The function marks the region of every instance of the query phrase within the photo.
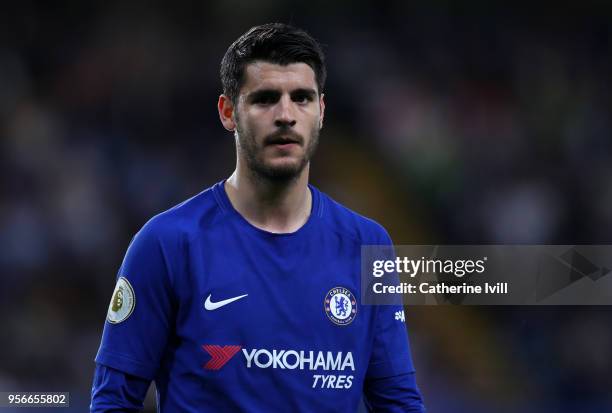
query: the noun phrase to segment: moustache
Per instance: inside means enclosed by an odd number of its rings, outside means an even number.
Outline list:
[[[274,133],[267,136],[264,141],[264,145],[284,144],[291,143],[295,143],[303,146],[303,137],[300,135],[290,130],[281,129]]]

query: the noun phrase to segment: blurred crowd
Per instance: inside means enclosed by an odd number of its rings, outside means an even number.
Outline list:
[[[386,226],[397,244],[467,243],[574,244],[609,244],[612,221],[612,11],[596,2],[585,2],[570,9],[534,9],[524,14],[472,1],[471,5],[407,5],[402,2],[311,2],[293,6],[277,0],[160,5],[131,2],[16,2],[0,12],[0,309],[5,316],[0,345],[0,391],[70,390],[76,412],[87,406],[95,356],[116,272],[132,235],[151,217],[230,175],[234,165],[233,140],[219,124],[215,103],[220,92],[219,63],[228,45],[251,25],[277,20],[302,26],[322,42],[328,58],[327,112],[319,153],[313,163],[313,183],[334,197]],[[605,384],[612,367],[612,312],[606,307],[417,307],[406,312],[419,380],[431,412],[612,412],[612,396]]]

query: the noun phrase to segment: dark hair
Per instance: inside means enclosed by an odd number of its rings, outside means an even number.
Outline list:
[[[247,65],[258,60],[276,64],[285,65],[293,63],[307,63],[314,71],[319,93],[323,92],[326,76],[326,71],[324,57],[320,44],[305,31],[283,23],[270,23],[253,27],[231,44],[222,59],[220,73],[223,89],[223,93],[227,96],[236,104],[240,89],[244,82],[244,72]]]

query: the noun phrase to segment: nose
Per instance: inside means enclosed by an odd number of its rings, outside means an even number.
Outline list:
[[[276,117],[274,122],[275,126],[280,127],[293,127],[296,123],[295,116],[293,110],[293,102],[289,96],[283,96],[279,101],[277,106],[277,110]]]

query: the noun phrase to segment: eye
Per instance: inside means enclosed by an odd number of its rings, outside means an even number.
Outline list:
[[[279,94],[278,93],[274,93],[262,92],[263,93],[258,93],[254,95],[251,101],[253,104],[260,105],[269,105],[273,104],[277,102],[279,98]]]
[[[300,104],[305,104],[309,103],[313,101],[313,98],[311,94],[305,93],[296,93],[292,98],[293,101]]]
[[[272,97],[268,96],[263,96],[255,99],[253,101],[254,104],[266,105],[269,104],[274,103],[274,99]]]

